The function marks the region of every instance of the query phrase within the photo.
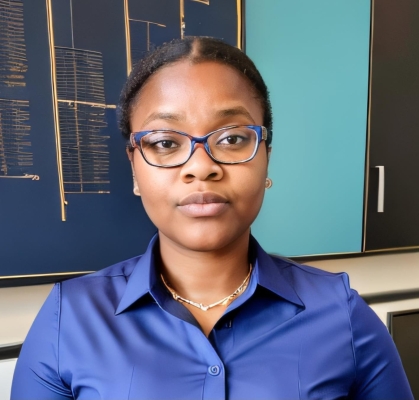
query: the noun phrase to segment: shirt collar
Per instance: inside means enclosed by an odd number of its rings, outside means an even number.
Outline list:
[[[151,240],[145,253],[140,258],[128,279],[127,285],[124,293],[120,301],[115,314],[119,314],[123,312],[135,302],[148,293],[151,293],[151,289],[155,284],[157,280],[157,276],[155,254],[158,244],[158,234],[155,234]]]
[[[265,252],[253,236],[250,237],[250,245],[253,250],[255,255],[254,268],[258,284],[276,294],[284,299],[297,305],[304,306],[304,304],[296,292],[294,288],[293,280],[290,271],[291,261],[283,259],[279,257],[273,257]]]
[[[119,314],[123,312],[137,301],[148,293],[155,299],[158,304],[163,304],[168,296],[161,284],[157,274],[155,253],[158,249],[158,234],[156,234],[150,242],[146,251],[137,263],[133,271],[129,277],[125,291],[116,310],[115,314]],[[276,262],[264,251],[255,239],[251,235],[250,245],[254,255],[253,266],[253,273],[258,285],[262,286],[286,300],[304,307],[304,305],[301,300],[293,288],[292,280],[287,271],[291,263],[280,258],[276,258]]]

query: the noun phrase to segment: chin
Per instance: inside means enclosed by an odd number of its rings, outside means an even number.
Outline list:
[[[182,243],[183,247],[187,248],[189,250],[197,252],[207,252],[218,251],[224,248],[226,244],[225,242],[221,243],[220,240],[210,240],[206,239],[208,240],[196,240],[190,241],[187,243]]]
[[[219,251],[226,248],[244,236],[248,237],[250,230],[250,228],[242,230],[225,230],[227,229],[220,230],[212,228],[208,228],[204,229],[192,229],[188,232],[184,231],[182,237],[176,237],[176,241],[183,247],[189,250],[200,252],[204,252]]]

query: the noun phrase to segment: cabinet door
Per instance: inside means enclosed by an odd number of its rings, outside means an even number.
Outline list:
[[[370,130],[369,182],[366,230],[366,250],[384,249],[414,246],[419,246],[419,2],[415,0],[394,1],[390,0],[374,1],[371,77]],[[378,212],[379,169],[375,166],[383,166],[384,201],[383,212]]]
[[[267,251],[291,256],[295,255],[360,252],[362,247],[362,232],[368,88],[370,7],[369,1],[291,0],[247,0],[245,5],[246,25],[246,52],[253,59],[260,70],[270,90],[274,116],[273,149],[268,173],[273,181],[273,187],[267,191],[261,212],[251,230]]]

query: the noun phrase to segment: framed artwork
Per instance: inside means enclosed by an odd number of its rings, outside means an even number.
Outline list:
[[[133,65],[152,49],[172,39],[187,36],[211,36],[220,38],[233,45],[242,47],[242,0],[0,0],[0,286],[21,285],[54,281],[94,271],[144,252],[149,240],[156,230],[145,213],[140,200],[133,195],[130,166],[126,159],[125,144],[117,125],[117,107],[120,91]]]

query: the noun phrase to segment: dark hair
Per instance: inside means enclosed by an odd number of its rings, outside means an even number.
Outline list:
[[[268,136],[266,143],[268,147],[272,140],[272,113],[268,90],[259,72],[254,64],[247,55],[238,49],[220,40],[207,37],[189,37],[182,39],[175,39],[163,45],[150,53],[136,64],[127,80],[120,97],[119,113],[120,113],[119,125],[123,135],[128,140],[131,132],[130,121],[131,113],[138,95],[141,89],[151,75],[161,68],[175,62],[186,59],[194,63],[198,63],[208,61],[215,61],[232,67],[244,75],[254,89],[256,94],[260,100],[264,112],[263,125],[267,128]]]

